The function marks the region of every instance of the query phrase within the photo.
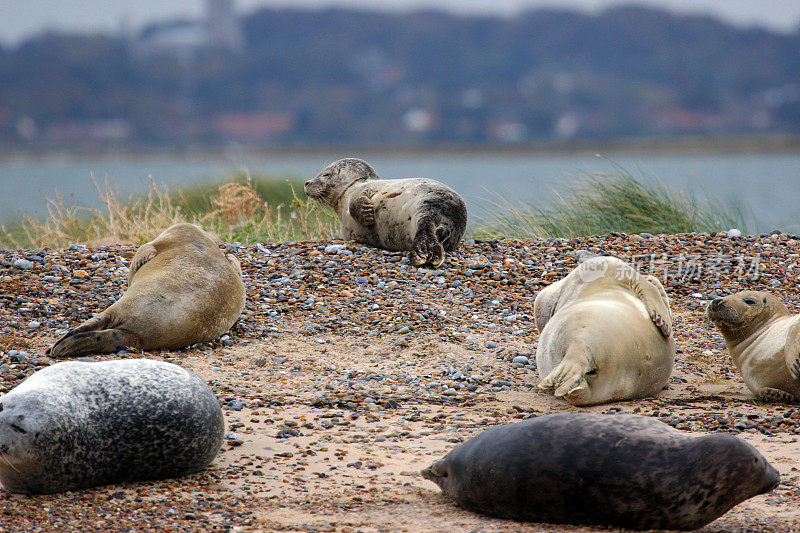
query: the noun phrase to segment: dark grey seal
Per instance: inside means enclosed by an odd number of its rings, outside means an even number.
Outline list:
[[[661,422],[645,416],[567,413],[543,416],[488,430],[460,445],[422,472],[423,477],[434,482],[462,507],[480,513],[522,521],[616,526],[637,529],[695,529],[711,522],[742,501],[773,489],[779,481],[779,474],[751,445],[732,435],[719,434],[691,437]]]
[[[25,493],[53,493],[119,482],[177,477],[198,471],[209,465],[221,447],[224,429],[223,415],[215,395],[200,377],[181,367],[166,362],[139,359],[91,363],[69,362],[58,363],[35,373],[0,399],[0,481],[9,491]]]

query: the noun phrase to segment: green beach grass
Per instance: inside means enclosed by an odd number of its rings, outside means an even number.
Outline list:
[[[151,180],[145,195],[123,198],[112,182],[93,180],[103,207],[96,209],[66,203],[61,195],[47,199],[48,215],[32,216],[0,229],[0,248],[27,249],[43,247],[58,248],[70,245],[141,244],[154,238],[164,229],[178,222],[190,222],[200,224],[222,241],[245,243],[332,239],[336,235],[338,224],[334,211],[306,198],[300,181],[263,175],[233,175],[223,183],[208,183],[172,190]],[[675,190],[660,183],[635,177],[617,166],[613,173],[581,175],[568,183],[563,194],[553,194],[545,200],[510,200],[500,197],[490,202],[492,209],[469,226],[468,236],[486,238],[577,237],[611,232],[665,234],[720,231],[736,228],[746,231],[742,210],[706,196],[701,199]]]
[[[663,234],[724,231],[734,228],[746,231],[745,219],[741,207],[725,203],[706,195],[702,198],[675,190],[659,182],[636,177],[616,166],[613,173],[599,173],[583,175],[569,182],[563,194],[552,193],[541,205],[527,200],[513,201],[500,197],[490,201],[492,212],[481,221],[475,231],[476,236],[489,237],[505,235],[523,239],[542,237],[555,237],[572,238],[613,232]]]

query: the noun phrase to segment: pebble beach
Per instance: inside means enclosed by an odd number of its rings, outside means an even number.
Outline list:
[[[175,363],[202,375],[220,400],[226,419],[225,445],[209,469],[181,479],[116,485],[49,496],[20,496],[0,489],[0,531],[363,531],[595,531],[585,527],[518,523],[477,515],[457,507],[418,472],[461,442],[494,425],[512,423],[533,415],[562,412],[634,413],[655,417],[682,431],[697,434],[724,432],[737,435],[755,446],[782,475],[776,490],[742,503],[701,531],[800,531],[800,406],[755,401],[732,362],[720,333],[703,316],[709,299],[742,290],[769,290],[780,297],[792,313],[800,312],[798,236],[777,233],[754,236],[729,234],[648,235],[615,234],[575,239],[465,241],[437,270],[417,268],[404,255],[340,241],[221,246],[241,260],[247,294],[246,310],[228,334],[217,340],[176,351],[124,352],[94,357],[90,360],[147,357]],[[658,397],[582,408],[539,392],[535,358],[538,336],[532,315],[536,292],[570,272],[581,258],[595,254],[616,256],[661,279],[671,300],[677,356],[671,379]],[[59,250],[0,250],[0,393],[7,392],[35,371],[56,362],[44,350],[62,334],[108,306],[124,292],[134,246],[75,247]]]

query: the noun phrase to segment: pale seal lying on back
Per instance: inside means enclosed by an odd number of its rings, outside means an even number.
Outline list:
[[[466,509],[489,515],[523,521],[614,526],[638,529],[694,529],[711,522],[742,501],[772,489],[779,483],[779,474],[751,445],[733,435],[717,434],[691,437],[657,420],[645,416],[566,413],[543,416],[487,430],[450,451],[445,457],[421,472],[423,477],[436,483],[444,493]]]
[[[246,299],[239,261],[231,254],[224,254],[206,232],[194,224],[180,223],[167,229],[154,240],[139,247],[131,262],[127,290],[120,299],[104,311],[68,333],[54,344],[47,352],[54,357],[67,357],[93,353],[113,352],[128,347],[140,350],[173,349],[213,339],[225,333],[241,314]]]
[[[782,401],[795,402],[800,401],[800,315],[791,315],[785,305],[775,296],[766,292],[745,291],[714,299],[707,308],[707,315],[722,333],[734,363],[739,370],[748,389],[758,398],[770,401]]]
[[[619,400],[634,399],[657,394],[668,381],[674,363],[675,343],[671,332],[672,321],[668,298],[659,280],[652,276],[642,276],[631,266],[619,259],[611,257],[595,257],[582,263],[563,279],[543,289],[537,296],[534,303],[535,322],[541,334],[536,355],[537,368],[541,378],[540,389],[550,391],[576,405],[587,405]]]
[[[467,223],[467,209],[464,201],[455,191],[438,181],[422,178],[382,180],[371,166],[363,160],[350,158],[337,161],[328,166],[315,178],[306,182],[305,191],[309,197],[333,208],[340,220],[342,238],[392,251],[410,251],[411,262],[417,266],[426,265],[437,267],[444,261],[445,253],[454,251],[463,236]]]
[[[38,371],[0,399],[0,481],[7,490],[25,493],[54,493],[118,482],[176,477],[199,471],[209,465],[221,447],[225,423],[218,400],[203,380],[191,372],[174,364],[144,359],[129,359],[94,363],[62,362]]]

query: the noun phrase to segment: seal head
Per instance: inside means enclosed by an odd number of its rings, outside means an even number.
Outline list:
[[[714,298],[706,310],[707,317],[720,329],[726,339],[745,339],[761,328],[769,321],[777,317],[789,316],[790,314],[786,307],[780,300],[770,293],[761,291],[743,291],[721,298]]]

